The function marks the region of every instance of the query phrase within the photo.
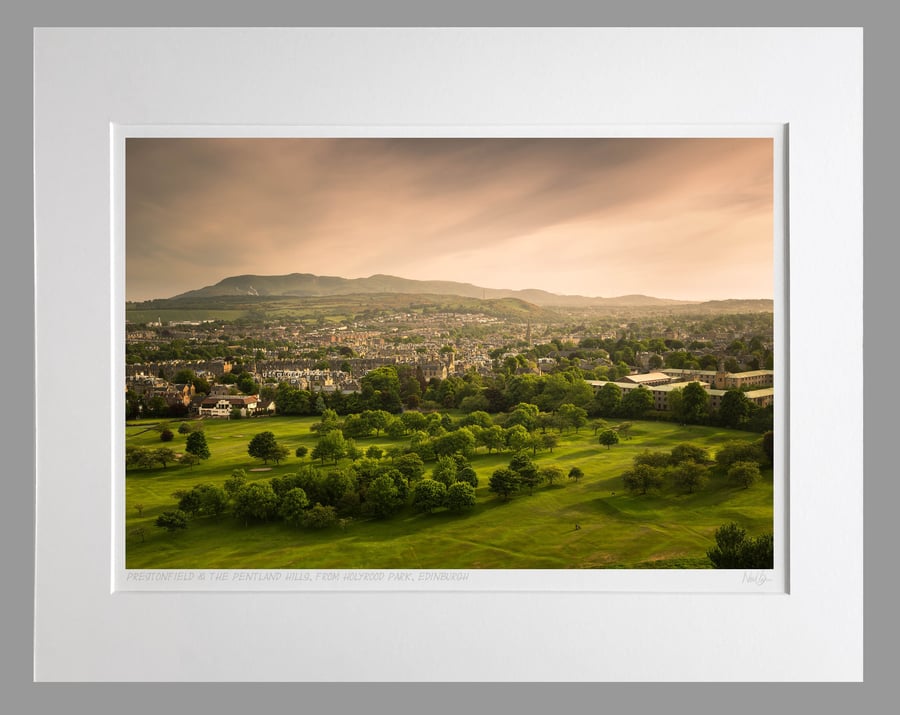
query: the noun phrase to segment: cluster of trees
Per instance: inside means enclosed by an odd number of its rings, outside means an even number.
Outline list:
[[[436,412],[426,414],[411,409],[398,416],[379,410],[371,410],[341,418],[334,410],[326,409],[311,429],[320,436],[312,454],[312,458],[337,463],[343,456],[358,460],[363,454],[352,438],[378,437],[382,433],[394,439],[409,438],[409,446],[391,448],[388,452],[391,457],[410,452],[417,454],[426,462],[432,462],[443,456],[461,454],[469,458],[481,447],[489,452],[531,450],[534,456],[540,450],[552,451],[559,445],[559,437],[550,430],[562,433],[570,429],[576,432],[588,423],[586,411],[574,405],[564,404],[554,413],[542,413],[536,405],[521,402],[512,411],[496,419],[486,412],[476,411],[455,420],[448,415]]]
[[[171,448],[163,447],[154,449],[131,445],[126,446],[125,456],[126,468],[152,469],[158,464],[165,469],[169,464],[176,463],[191,467],[203,460],[211,458],[204,431],[194,431],[189,433],[186,442],[184,452],[179,455]],[[165,434],[168,430],[163,430],[161,434]]]
[[[770,533],[755,537],[747,537],[746,530],[732,522],[717,529],[715,536],[716,546],[709,549],[706,554],[716,569],[774,569],[774,535]]]
[[[690,494],[706,486],[711,476],[718,476],[727,479],[729,483],[748,488],[761,479],[761,469],[772,462],[772,433],[768,433],[755,442],[733,441],[727,443],[715,454],[715,459],[711,459],[707,450],[695,444],[683,443],[672,448],[669,452],[645,450],[633,458],[631,468],[622,475],[624,486],[630,493],[642,495],[659,490],[668,483]]]
[[[557,482],[561,482],[564,474],[563,469],[556,465],[547,465],[539,469],[527,453],[519,451],[515,454],[507,467],[502,467],[494,470],[489,481],[489,489],[507,502],[510,497],[522,490],[528,488],[529,495],[533,495],[534,488],[543,484],[551,486]],[[568,477],[576,481],[580,480],[585,474],[579,467],[574,467],[568,472]]]
[[[219,516],[230,511],[234,518],[245,525],[281,520],[292,526],[322,528],[343,523],[360,516],[387,518],[408,505],[421,512],[430,513],[439,508],[461,511],[475,505],[475,488],[478,484],[477,474],[463,455],[442,457],[427,477],[424,462],[415,454],[404,454],[390,461],[367,456],[349,466],[324,472],[309,464],[300,466],[297,471],[265,481],[248,482],[244,470],[235,470],[221,487],[206,483],[172,494],[178,501],[176,509],[163,513],[157,520],[157,526],[173,532],[187,527],[190,519]]]

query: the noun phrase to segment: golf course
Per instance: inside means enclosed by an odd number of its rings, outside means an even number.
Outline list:
[[[626,491],[622,475],[632,467],[634,457],[647,450],[668,452],[679,444],[690,443],[706,449],[711,458],[729,441],[756,442],[760,434],[712,427],[652,421],[633,421],[626,437],[606,447],[591,428],[570,429],[558,435],[557,447],[528,452],[537,468],[559,466],[562,477],[529,490],[525,487],[507,499],[489,490],[492,472],[509,465],[513,452],[478,449],[469,461],[478,478],[475,506],[457,512],[438,507],[433,513],[415,512],[410,500],[388,519],[362,513],[328,528],[295,527],[281,520],[246,524],[227,509],[217,516],[201,515],[190,519],[187,528],[170,531],[155,525],[159,515],[179,508],[176,494],[206,483],[220,488],[236,469],[246,471],[247,485],[294,473],[303,465],[314,465],[324,473],[352,463],[345,457],[337,465],[310,457],[320,437],[310,429],[317,417],[263,417],[231,420],[186,420],[190,427],[204,432],[211,457],[191,466],[172,461],[165,466],[128,467],[125,478],[126,568],[133,569],[379,569],[384,568],[437,569],[712,568],[705,552],[715,544],[714,533],[721,525],[734,521],[752,537],[773,531],[773,478],[771,466],[762,468],[762,478],[747,488],[728,480],[720,470],[710,465],[708,482],[691,493],[668,480],[658,489],[642,494]],[[180,420],[171,421],[172,441],[162,442],[156,420],[129,422],[125,429],[126,446],[149,449],[168,448],[177,455],[185,451],[188,434],[178,432]],[[249,440],[268,430],[290,454],[277,464],[248,455]],[[385,451],[409,445],[409,437],[394,440],[383,435],[355,441],[363,452],[374,445]],[[584,473],[578,480],[566,476],[574,466]],[[298,446],[309,449],[305,457],[294,456]],[[425,462],[426,479],[436,463]],[[613,429],[619,420],[606,421]]]

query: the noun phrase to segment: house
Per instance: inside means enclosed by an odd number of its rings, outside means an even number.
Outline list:
[[[233,410],[238,410],[242,417],[252,416],[256,412],[259,402],[258,396],[211,396],[206,398],[200,403],[200,417],[230,418]]]

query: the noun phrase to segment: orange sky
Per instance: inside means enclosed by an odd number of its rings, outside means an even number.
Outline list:
[[[352,278],[381,273],[416,279],[461,281],[493,288],[538,288],[558,293],[608,297],[636,293],[675,299],[771,298],[773,294],[773,151],[771,139],[133,139],[126,142],[126,295],[129,300],[169,297],[234,275],[304,273]]]

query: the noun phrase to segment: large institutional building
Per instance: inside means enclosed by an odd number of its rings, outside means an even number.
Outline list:
[[[708,394],[710,411],[714,412],[718,410],[723,396],[729,389],[741,389],[750,401],[761,407],[768,407],[774,403],[774,370],[757,370],[738,373],[719,371],[665,369],[660,371],[623,377],[620,381],[614,382],[624,393],[642,386],[650,390],[654,400],[654,409],[660,411],[668,411],[668,396],[674,390],[683,388],[693,382],[699,383]],[[607,382],[603,381],[588,380],[597,391]]]

